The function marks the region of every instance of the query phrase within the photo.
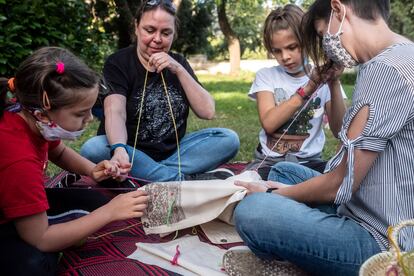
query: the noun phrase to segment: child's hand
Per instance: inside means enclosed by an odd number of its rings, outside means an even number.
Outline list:
[[[147,203],[149,198],[145,191],[139,190],[135,191],[118,195],[109,202],[109,203],[103,207],[106,208],[108,213],[111,217],[112,221],[127,219],[137,217],[141,217],[144,213],[144,212],[147,207]]]
[[[106,179],[110,177],[114,178],[115,179],[121,177],[122,173],[124,175],[128,173],[130,169],[130,166],[126,168],[122,168],[118,162],[105,160],[97,164],[92,171],[91,175],[94,180],[98,182]]]
[[[325,82],[329,83],[330,82],[338,81],[344,70],[344,67],[336,63],[332,63],[332,65],[328,67],[328,70],[327,68],[324,78],[325,76]]]
[[[311,72],[310,79],[315,85],[317,87],[321,84],[338,80],[343,72],[344,68],[344,67],[332,62],[330,62],[326,64],[322,65],[319,72],[315,67]]]

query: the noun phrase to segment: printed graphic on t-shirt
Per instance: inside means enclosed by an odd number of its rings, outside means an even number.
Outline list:
[[[139,141],[155,143],[162,142],[163,138],[168,137],[175,132],[167,97],[165,94],[164,84],[156,82],[146,86],[145,96],[138,137]],[[167,86],[167,90],[176,124],[178,130],[183,123],[185,119],[186,105],[185,101],[179,90],[172,86]],[[136,105],[136,111],[135,118],[139,117],[142,95],[142,91],[135,97]]]
[[[273,151],[281,154],[285,154],[288,152],[299,152],[303,143],[309,136],[309,131],[313,126],[309,121],[315,117],[323,116],[323,108],[321,108],[321,101],[320,97],[315,97],[309,102],[304,110],[298,115],[299,112],[302,108],[297,111],[291,118],[274,133],[272,135],[267,134],[267,139],[266,146]],[[285,101],[289,98],[287,92],[282,88],[275,88],[275,101],[278,105]],[[282,136],[285,131],[287,132],[282,138]],[[292,124],[293,118],[296,118],[294,122]]]
[[[289,97],[287,92],[282,88],[275,88],[274,91],[274,95],[275,103],[278,105],[283,102],[287,100]]]

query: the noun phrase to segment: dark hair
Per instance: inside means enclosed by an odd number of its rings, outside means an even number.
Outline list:
[[[263,33],[263,39],[264,45],[266,49],[269,53],[272,53],[272,37],[275,32],[282,30],[291,29],[299,43],[301,42],[301,20],[304,14],[303,10],[299,7],[292,4],[288,4],[283,7],[279,7],[271,11],[267,17],[265,21]]]
[[[4,110],[6,104],[7,92],[9,91],[8,84],[8,79],[6,78],[1,77],[0,80],[0,115],[1,117]]]
[[[23,107],[43,109],[43,93],[46,92],[49,99],[51,110],[75,104],[82,98],[85,89],[93,88],[98,85],[99,78],[97,74],[78,58],[68,50],[56,47],[44,47],[36,51],[19,65],[14,81],[16,99]],[[6,98],[7,82],[4,78],[0,80],[1,93],[0,112],[2,113],[6,104]],[[58,62],[63,63],[64,69],[57,67]]]
[[[315,28],[315,22],[318,20],[323,20],[328,23],[331,13],[331,0],[316,0],[309,8],[302,20],[302,35],[303,45],[305,46],[305,50],[313,61],[314,61],[317,68],[320,69],[320,63],[326,63],[328,60],[322,48],[321,39],[322,39],[318,34]],[[353,10],[354,14],[362,19],[371,21],[376,20],[381,17],[386,21],[388,21],[390,10],[390,4],[389,0],[340,0],[343,4],[348,6]]]
[[[177,11],[175,6],[172,0],[146,0],[141,3],[141,4],[138,9],[135,16],[135,22],[138,26],[144,13],[152,10],[161,9],[165,11],[174,17],[174,29],[175,31],[174,38],[176,38],[178,31],[179,24],[179,20],[177,16]]]

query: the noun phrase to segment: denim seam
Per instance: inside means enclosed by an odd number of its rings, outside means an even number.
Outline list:
[[[332,263],[336,263],[340,264],[351,265],[359,266],[363,263],[356,264],[358,263],[354,263],[336,260],[329,259],[303,251],[295,249],[297,255],[308,256],[317,258],[317,259]],[[281,251],[288,250],[286,251],[292,250],[292,247],[280,246],[280,243],[278,247],[279,249],[280,247]],[[275,245],[270,243],[271,247]],[[269,243],[266,243],[265,241],[265,243],[269,245]]]
[[[304,181],[308,179],[304,179],[302,176],[295,173],[296,171],[297,170],[293,170],[286,168],[288,169],[285,169],[283,170],[288,172],[288,173],[293,175],[298,178],[303,182]]]

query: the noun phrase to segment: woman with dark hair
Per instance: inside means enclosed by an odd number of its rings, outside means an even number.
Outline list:
[[[121,167],[129,167],[132,163],[131,176],[150,181],[170,181],[184,179],[192,179],[192,175],[211,170],[233,158],[239,150],[239,140],[237,134],[231,130],[220,128],[203,129],[186,135],[187,120],[190,108],[201,119],[213,119],[215,112],[215,106],[213,98],[201,85],[190,66],[183,56],[169,51],[177,32],[176,9],[170,0],[152,0],[143,2],[136,15],[135,22],[136,43],[113,54],[107,59],[103,71],[110,92],[104,101],[104,109],[105,117],[97,136],[86,142],[81,149],[81,154],[91,160],[95,161],[110,158],[120,163]]]
[[[310,7],[303,20],[304,43],[310,56],[318,63],[329,60],[343,66],[350,67],[360,64],[351,104],[345,116],[343,125],[339,135],[342,145],[338,152],[330,161],[324,175],[303,166],[285,162],[279,163],[272,168],[275,177],[267,184],[270,189],[257,183],[238,183],[254,193],[243,200],[235,209],[235,219],[238,232],[257,257],[272,260],[274,267],[282,265],[278,260],[288,261],[314,275],[357,275],[361,264],[371,256],[388,249],[387,228],[400,222],[414,218],[413,196],[414,192],[414,168],[412,164],[414,140],[414,43],[391,30],[387,24],[389,2],[384,0],[316,0]],[[403,251],[414,250],[414,232],[411,227],[400,232],[399,243]],[[321,205],[339,206],[322,210]]]

